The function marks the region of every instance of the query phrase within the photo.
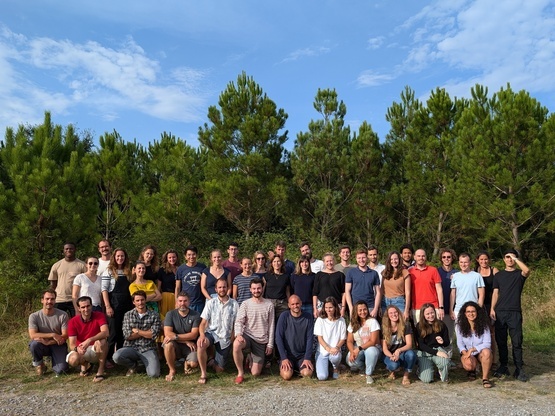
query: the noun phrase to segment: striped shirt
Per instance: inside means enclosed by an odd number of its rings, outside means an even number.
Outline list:
[[[262,344],[267,344],[268,347],[273,348],[274,342],[274,331],[275,327],[274,308],[273,304],[270,300],[262,298],[260,303],[251,298],[243,302],[240,307],[235,323],[235,336],[244,334],[247,335],[256,342]]]

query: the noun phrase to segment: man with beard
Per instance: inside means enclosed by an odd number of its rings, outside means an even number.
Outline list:
[[[189,307],[197,312],[201,313],[204,307],[205,299],[201,291],[200,284],[202,272],[206,267],[206,265],[197,262],[198,251],[195,246],[188,246],[185,250],[185,257],[186,263],[179,266],[176,273],[176,280],[175,295],[176,299],[181,291],[186,292],[189,296],[190,303]]]
[[[302,256],[306,256],[310,259],[310,263],[311,269],[313,273],[318,273],[318,272],[323,270],[324,268],[324,263],[322,260],[316,259],[312,257],[312,252],[310,246],[308,242],[302,242],[300,246],[300,251]]]

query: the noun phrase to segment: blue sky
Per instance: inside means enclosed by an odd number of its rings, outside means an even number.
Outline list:
[[[0,128],[3,136],[7,126],[17,127],[19,123],[41,123],[45,109],[52,112],[54,122],[93,132],[95,137],[115,129],[126,140],[147,144],[160,138],[162,132],[170,132],[197,147],[198,127],[207,121],[207,107],[217,104],[219,94],[243,71],[254,78],[272,100],[287,112],[288,148],[292,148],[297,132],[307,131],[310,120],[319,118],[312,105],[318,88],[335,88],[347,107],[346,121],[354,130],[364,121],[369,122],[383,142],[389,129],[385,116],[387,109],[408,84],[424,101],[432,89],[444,86],[452,96],[468,97],[472,86],[479,83],[487,86],[491,94],[509,82],[515,90],[526,89],[552,112],[555,107],[555,3],[547,0],[420,1],[416,0],[360,1],[304,0],[288,1],[161,0],[157,1],[97,0],[93,2],[60,0],[2,0],[0,4]]]

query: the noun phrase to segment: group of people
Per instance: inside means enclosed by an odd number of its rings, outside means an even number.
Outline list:
[[[225,261],[220,250],[211,251],[209,267],[197,261],[198,251],[193,245],[185,248],[183,265],[176,250],[165,251],[159,262],[155,246],[146,246],[132,267],[126,251],[103,240],[98,245],[100,256],[89,256],[84,263],[75,257],[75,244],[64,244],[64,258],[53,265],[49,277],[52,286],[43,292],[41,299],[43,307],[29,317],[30,349],[38,375],[45,373],[44,356],[51,356],[53,370],[57,375],[77,366],[82,376],[88,376],[97,363],[94,382],[104,381],[107,370],[117,365],[125,366],[130,377],[143,365],[148,376],[160,377],[160,355],[164,356],[169,371],[165,379],[173,382],[181,364],[186,375],[200,367],[199,383],[206,384],[209,368],[217,373],[224,371],[230,352],[237,369],[236,384],[243,383],[247,371],[256,377],[277,358],[281,377],[287,381],[294,376],[311,377],[315,371],[318,380],[338,379],[345,353],[345,363],[354,373],[362,372],[368,384],[374,383],[373,374],[378,361],[382,358],[392,380],[402,368],[402,385],[410,385],[413,369],[424,383],[433,381],[436,367],[441,381],[447,381],[455,343],[468,378],[474,380],[479,363],[484,388],[491,387],[490,375],[497,347],[499,366],[493,375],[501,377],[509,374],[507,336],[511,337],[516,379],[526,381],[527,377],[523,370],[521,292],[530,271],[513,249],[504,254],[505,269],[500,271],[490,266],[488,252],[478,253],[476,270],[472,270],[470,256],[463,252],[458,258],[460,270],[454,269],[455,253],[449,249],[440,250],[441,267],[428,266],[424,249],[414,250],[409,243],[388,254],[384,265],[378,262],[378,249],[373,246],[355,253],[356,264],[351,264],[351,249],[347,246],[340,247],[338,264],[334,253],[326,253],[322,260],[314,259],[308,242],[300,244],[300,257],[296,262],[286,259],[286,243],[280,240],[270,252],[256,251],[253,257],[239,257],[238,244],[230,243]]]

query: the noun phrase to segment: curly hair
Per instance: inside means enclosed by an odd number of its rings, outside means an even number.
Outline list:
[[[392,278],[395,280],[401,278],[403,275],[403,269],[402,265],[401,256],[399,252],[394,251],[387,253],[387,258],[385,268],[382,273],[383,279],[389,280]],[[391,264],[391,257],[396,254],[399,261],[399,265],[395,270]]]
[[[477,303],[472,301],[468,301],[463,305],[459,311],[457,319],[457,324],[461,333],[465,337],[470,337],[473,332],[479,337],[483,335],[486,330],[489,330],[488,317],[486,312],[484,308],[480,307]],[[472,330],[471,325],[466,315],[466,311],[467,307],[474,307],[476,310],[476,318],[474,321],[474,332]]]

